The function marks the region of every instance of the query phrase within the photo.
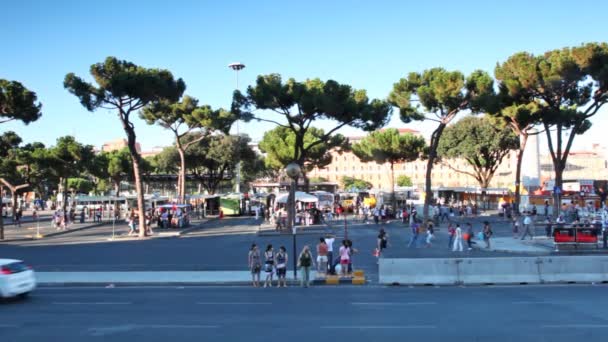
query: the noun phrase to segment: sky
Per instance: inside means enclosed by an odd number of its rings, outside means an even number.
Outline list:
[[[260,75],[274,73],[301,81],[310,78],[332,79],[367,91],[370,98],[386,99],[396,81],[410,73],[437,67],[469,73],[479,68],[493,74],[494,66],[516,52],[525,51],[537,54],[550,50],[590,42],[608,40],[608,27],[605,22],[608,2],[600,0],[472,1],[391,1],[385,0],[363,1],[265,1],[143,0],[67,1],[22,0],[0,2],[0,78],[19,81],[36,93],[43,106],[41,119],[26,126],[20,123],[1,124],[0,131],[14,130],[27,142],[39,141],[52,146],[58,137],[72,134],[80,142],[100,147],[104,142],[126,137],[116,113],[101,109],[90,113],[63,86],[63,79],[70,71],[92,82],[89,67],[111,55],[147,67],[167,69],[187,83],[186,93],[213,107],[229,108],[236,81],[235,72],[227,67],[231,62],[241,62],[247,67],[239,73],[239,89],[244,90]],[[138,118],[134,120],[138,140],[144,150],[173,143],[172,134],[158,126],[150,126]],[[594,125],[585,135],[575,138],[575,148],[588,149],[591,143],[602,142],[602,132],[608,123],[605,107],[593,120]],[[248,134],[256,142],[273,125],[252,122],[239,124],[240,131]],[[428,137],[435,124],[430,122],[403,124],[395,113],[388,127],[407,127],[418,130]],[[362,135],[353,128],[341,131],[347,135]]]

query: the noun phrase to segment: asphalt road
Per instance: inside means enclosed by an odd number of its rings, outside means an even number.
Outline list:
[[[251,243],[257,243],[263,251],[267,244],[272,244],[277,250],[280,245],[287,246],[288,255],[293,256],[293,240],[291,235],[269,236],[256,236],[259,222],[252,218],[231,218],[211,221],[203,225],[201,229],[178,238],[149,239],[145,240],[131,239],[123,239],[128,230],[126,224],[119,224],[114,228],[119,237],[118,241],[107,241],[112,235],[112,225],[107,225],[40,240],[0,244],[0,257],[23,259],[39,271],[181,271],[214,270],[245,270],[247,266],[247,253]],[[377,260],[372,254],[377,242],[378,228],[385,228],[389,234],[389,246],[384,256],[391,257],[425,258],[436,257],[485,257],[512,256],[512,254],[479,250],[456,254],[447,248],[447,230],[445,225],[440,227],[433,244],[429,249],[422,244],[413,249],[407,247],[410,237],[410,230],[398,221],[394,221],[389,224],[383,225],[349,223],[348,236],[354,243],[354,247],[359,251],[354,257],[355,268],[364,270],[368,278],[373,282],[377,280]],[[297,252],[308,243],[313,249],[322,233],[316,234],[303,234],[297,236]],[[336,251],[339,247],[339,242],[345,235],[342,222],[335,222],[333,226],[338,240],[333,244]],[[505,234],[506,227],[498,227],[494,226],[498,234]]]
[[[484,287],[453,287],[439,288],[333,287],[253,289],[248,287],[138,288],[41,288],[25,301],[6,301],[0,304],[0,340],[8,342],[39,341],[253,341],[285,340],[290,341],[493,341],[605,341],[608,333],[608,286]]]

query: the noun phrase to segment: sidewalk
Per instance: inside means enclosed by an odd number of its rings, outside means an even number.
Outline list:
[[[29,240],[62,235],[87,229],[101,226],[107,224],[111,224],[111,222],[98,222],[76,223],[72,223],[66,230],[59,230],[53,227],[52,223],[50,221],[42,222],[34,222],[22,223],[21,227],[14,226],[4,227],[5,240],[0,240],[0,242],[9,242]]]
[[[252,280],[250,271],[165,271],[161,272],[155,271],[130,271],[128,272],[36,272],[36,276],[38,284],[44,286],[79,286],[86,285],[93,286],[136,285],[251,285]],[[290,284],[294,285],[301,279],[294,280],[293,275],[293,270],[288,270],[287,279]],[[316,279],[316,271],[311,271],[311,281],[316,284],[320,283],[324,283],[324,280]],[[259,279],[263,283],[266,274],[262,272]],[[276,285],[276,274],[273,279]],[[302,274],[298,272],[299,277]]]

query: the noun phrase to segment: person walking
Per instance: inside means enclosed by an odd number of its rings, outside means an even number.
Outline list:
[[[408,245],[408,248],[411,248],[413,246],[415,248],[417,247],[419,232],[419,224],[416,222],[415,222],[411,224],[411,233],[412,233],[410,241]]]
[[[378,259],[382,254],[382,251],[388,247],[388,235],[385,230],[382,227],[379,232],[379,234],[377,238],[377,247],[376,247],[378,252],[377,255]]]
[[[310,287],[310,270],[314,265],[313,258],[308,245],[305,245],[303,249],[298,258],[298,267],[300,267],[302,271],[301,280],[301,287]]]
[[[493,232],[488,221],[485,221],[482,233],[483,233],[483,238],[486,245],[486,249],[488,249],[491,247],[491,243],[490,240],[493,234]]]
[[[278,253],[276,255],[276,261],[277,263],[276,268],[278,280],[278,287],[287,287],[286,277],[288,257],[285,246],[281,246]]]
[[[448,249],[451,249],[453,246],[454,239],[456,231],[456,230],[452,224],[453,223],[448,223],[448,232],[449,236]]]
[[[378,207],[375,207],[373,213],[373,218],[374,222],[376,225],[379,224],[380,211]]]
[[[348,245],[347,240],[343,240],[342,245],[339,250],[340,260],[341,272],[343,276],[346,276],[348,271],[348,266],[350,262],[350,249]]]
[[[534,234],[532,229],[531,228],[532,220],[530,215],[526,215],[523,222],[524,228],[524,232],[521,238],[521,240],[524,240],[527,235],[531,235],[530,236],[531,241],[534,237]]]
[[[545,229],[547,239],[552,237],[552,223],[550,218],[548,216],[545,221]]]
[[[432,220],[428,220],[427,225],[427,231],[426,246],[427,248],[432,246],[432,241],[434,238],[434,226]]]
[[[252,283],[253,287],[259,287],[260,280],[261,264],[261,258],[259,250],[256,244],[252,244],[252,245],[248,255],[248,263],[252,276]]]
[[[474,235],[474,231],[471,223],[467,223],[466,238],[467,243],[469,252],[471,249],[472,251],[472,247],[473,243],[472,239]]]
[[[454,236],[453,234],[454,240],[452,250],[453,252],[457,251],[462,252],[463,250],[462,237],[462,231],[459,224],[457,224],[455,229],[454,230]]]
[[[270,244],[268,244],[266,250],[264,254],[265,260],[264,270],[266,274],[265,282],[263,287],[266,288],[267,286],[272,287],[274,268],[275,254],[274,256],[273,246]]]
[[[322,237],[321,237],[319,242],[316,247],[317,251],[317,272],[322,275],[325,276],[327,272],[328,266],[327,268],[328,262],[328,246],[325,241],[326,240]]]
[[[519,221],[517,217],[513,217],[512,230],[514,240],[515,239],[517,239],[519,234],[519,230],[520,226]]]

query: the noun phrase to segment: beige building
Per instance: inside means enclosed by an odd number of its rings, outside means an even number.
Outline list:
[[[122,149],[128,147],[128,143],[126,139],[122,138],[124,139],[118,139],[108,142],[104,143],[102,146],[101,151],[106,152],[108,152]],[[141,147],[139,143],[136,143],[136,149],[140,154],[141,152]]]
[[[309,173],[309,177],[322,177],[331,182],[341,183],[342,177],[347,176],[368,181],[374,188],[383,189],[390,189],[390,163],[378,164],[373,162],[363,163],[351,152],[340,153],[334,152],[332,163],[323,169],[315,169]],[[608,179],[608,164],[605,151],[595,144],[592,151],[571,152],[564,178],[569,179]],[[472,169],[464,160],[458,159],[442,160],[434,166],[432,172],[433,187],[479,187],[478,182],[472,176],[453,170],[456,169],[472,173]],[[545,180],[552,178],[553,170],[550,157],[538,155],[538,140],[534,139],[528,143],[522,168],[522,181],[525,186],[538,186]],[[503,160],[492,179],[491,188],[510,188],[514,186],[517,157],[516,152],[512,151]],[[401,175],[406,175],[412,179],[413,185],[421,189],[424,187],[427,164],[427,160],[418,160],[413,162],[394,164],[395,179]],[[420,135],[418,131],[401,128],[400,133],[410,133]],[[360,141],[364,137],[348,137],[352,143]]]

